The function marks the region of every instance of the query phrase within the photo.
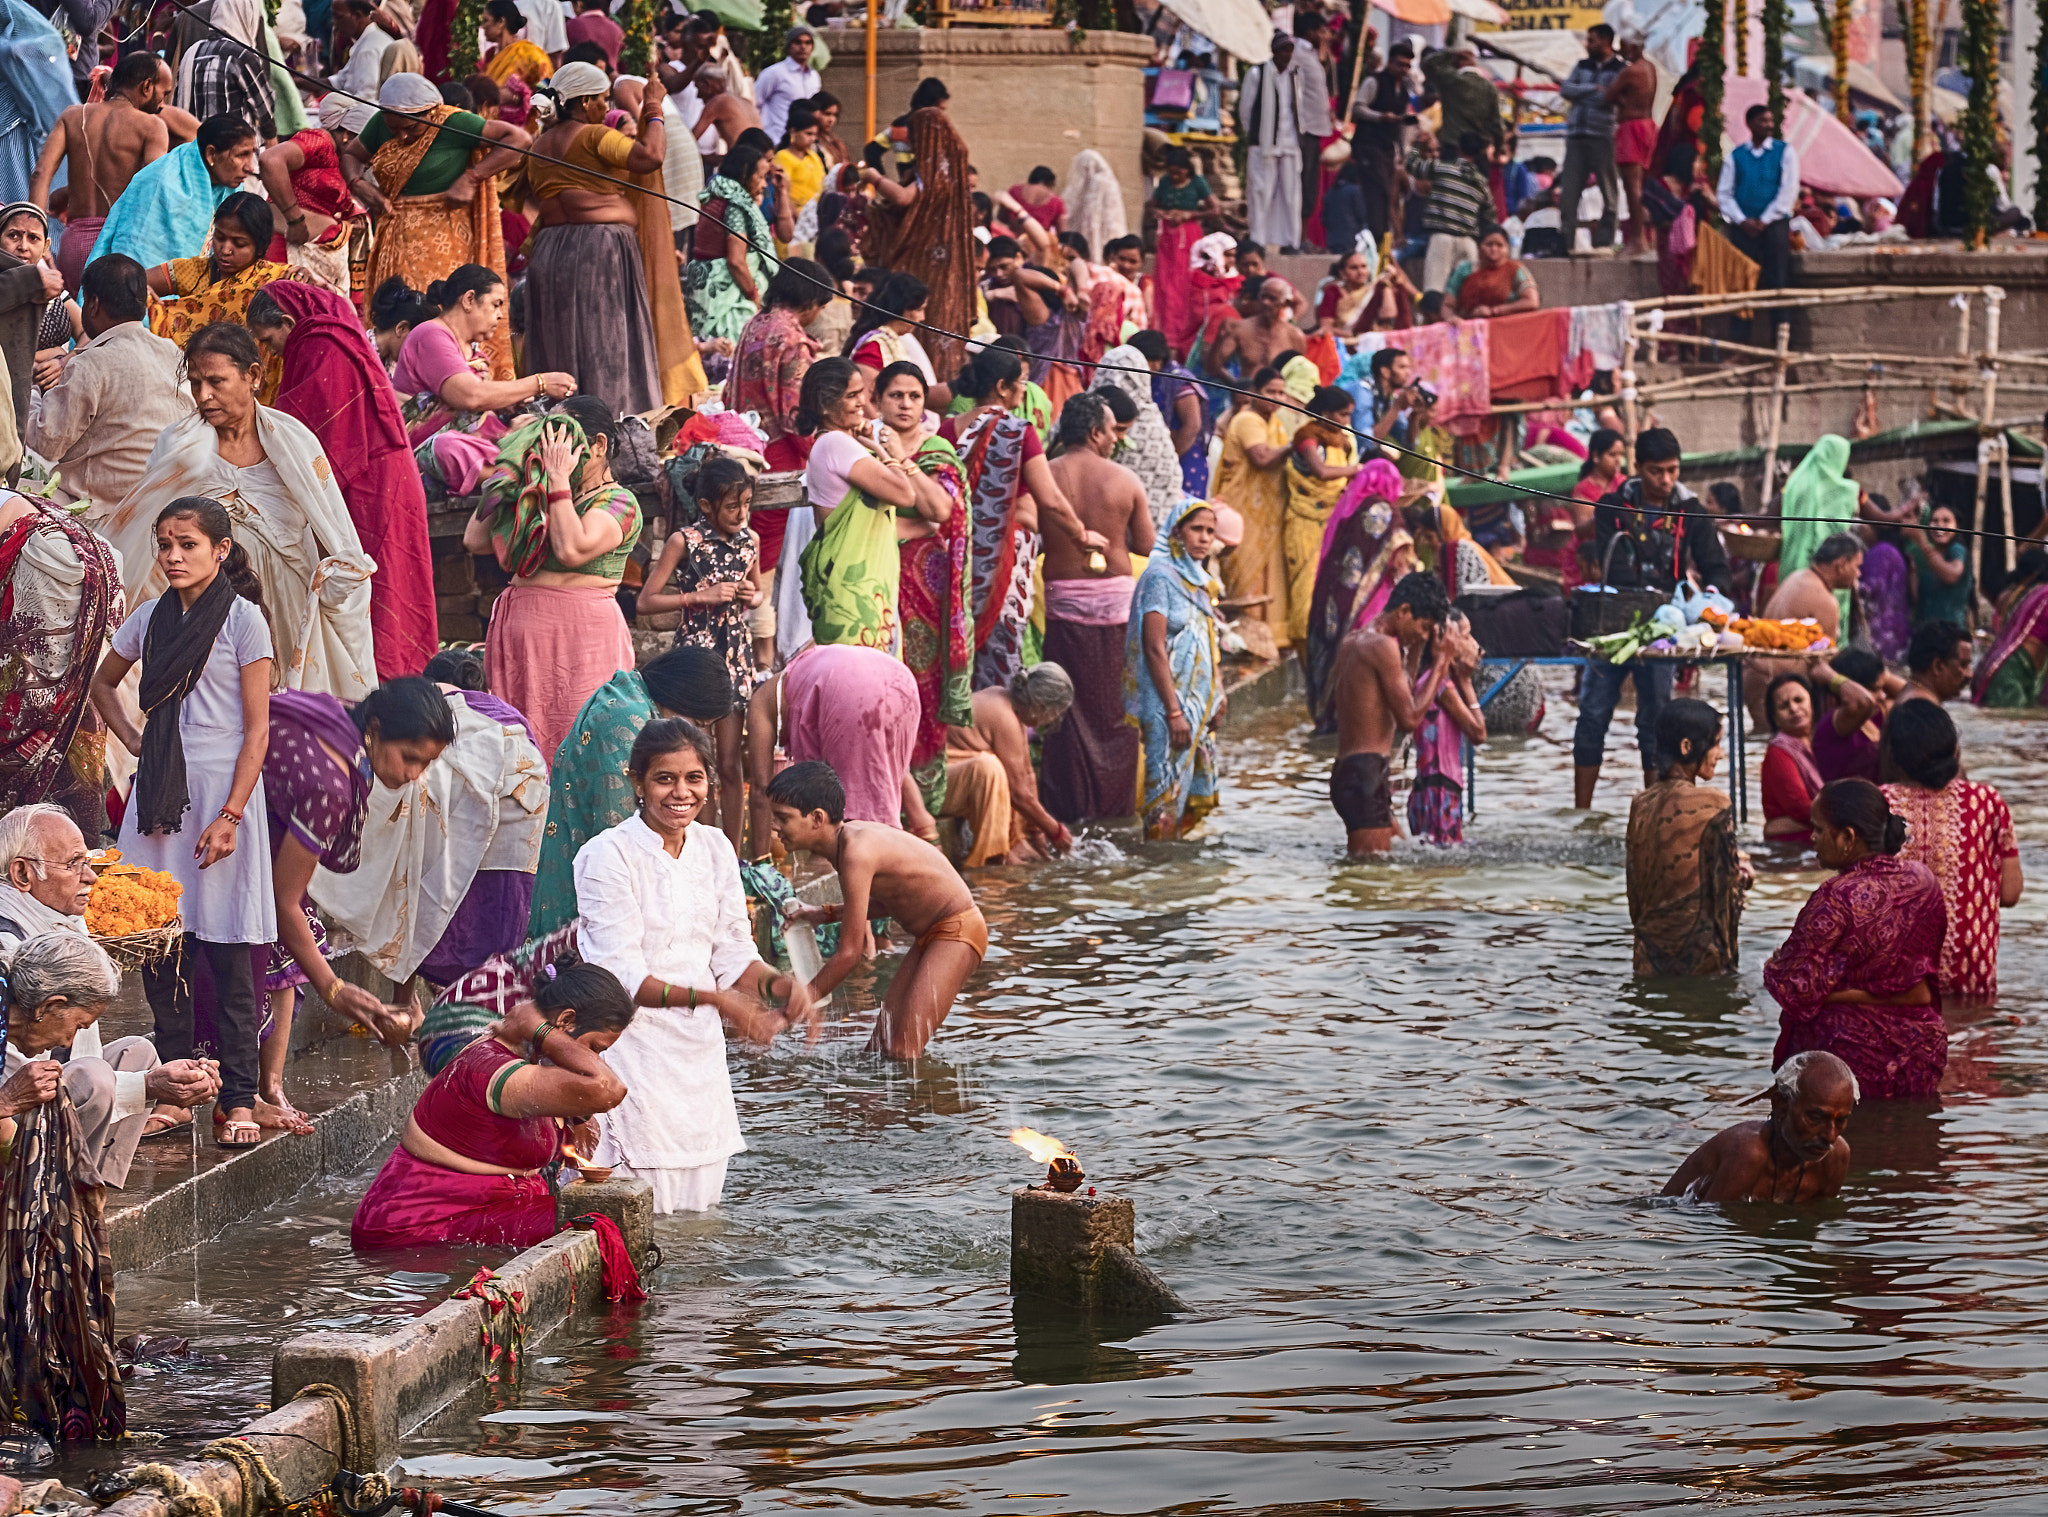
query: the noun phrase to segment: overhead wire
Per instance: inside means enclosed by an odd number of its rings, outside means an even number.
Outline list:
[[[362,105],[471,140],[486,151],[505,150],[523,157],[574,169],[578,174],[694,212],[741,240],[768,261],[817,287],[830,299],[844,299],[856,307],[881,314],[887,320],[900,320],[934,335],[972,347],[983,345],[982,340],[875,306],[871,301],[854,300],[830,281],[819,279],[776,252],[773,246],[761,247],[747,232],[706,211],[702,204],[642,186],[533,149],[494,139],[464,127],[426,121],[411,113],[385,109],[380,103],[336,87],[325,80],[295,71],[214,25],[209,18],[188,9],[183,16],[220,38],[257,55],[267,66],[323,94],[332,93]],[[1440,459],[1436,456],[1315,413],[1289,398],[1280,401],[1228,381],[1197,377],[1191,381],[1205,389],[1297,412],[1360,440],[1369,449],[1390,449],[1481,484],[1489,485],[1529,499],[1554,502],[1574,508],[1587,504],[1582,498],[1492,476]],[[1148,381],[1155,377],[1153,370],[1045,354],[1029,354],[1030,358],[1077,368],[1086,373],[1102,371],[1143,375]],[[1722,522],[1732,519],[1712,511],[1636,506],[1619,508],[1642,516]],[[2009,530],[1997,532],[1959,526],[1952,529],[1958,536],[2041,543],[2041,536],[2013,532]],[[1587,402],[1561,397],[1560,406],[1574,409]],[[659,69],[661,61],[650,56],[650,69]]]

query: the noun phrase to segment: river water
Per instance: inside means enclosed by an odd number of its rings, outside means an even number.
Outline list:
[[[1633,780],[1628,712],[1618,720],[1598,813],[1569,812],[1571,709],[1554,694],[1541,736],[1488,748],[1468,847],[1352,866],[1326,797],[1329,748],[1306,739],[1296,705],[1241,715],[1229,733],[1226,800],[1199,844],[1089,843],[1077,860],[979,883],[996,947],[926,1059],[907,1072],[865,1057],[861,1013],[816,1047],[733,1057],[747,1138],[716,1218],[662,1222],[654,1299],[635,1313],[587,1314],[536,1347],[522,1390],[472,1398],[407,1442],[408,1477],[503,1512],[1498,1513],[2039,1512],[2048,1388],[2042,893],[2006,914],[2002,1007],[1953,1019],[1950,1091],[1937,1106],[1867,1108],[1854,1119],[1852,1177],[1839,1201],[1798,1211],[1653,1200],[1675,1165],[1765,1083],[1776,1018],[1759,971],[1819,876],[1811,864],[1761,861],[1737,978],[1713,983],[1632,983],[1620,841]],[[362,1179],[319,1186],[272,1219],[122,1282],[123,1326],[186,1333],[229,1365],[173,1371],[133,1389],[134,1422],[185,1442],[234,1427],[268,1394],[267,1349],[288,1332],[423,1309],[470,1260],[423,1261],[407,1276],[349,1254],[345,1224]],[[1027,1124],[1068,1141],[1099,1185],[1136,1201],[1140,1252],[1195,1308],[1166,1325],[1086,1321],[1011,1300],[1006,1289],[1009,1191],[1039,1174],[1003,1134]],[[1959,711],[1969,769],[2008,796],[2032,873],[2043,866],[2041,723]]]

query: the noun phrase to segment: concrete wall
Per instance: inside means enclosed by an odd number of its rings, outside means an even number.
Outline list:
[[[1153,51],[1148,37],[1091,31],[1077,41],[1058,28],[885,29],[877,36],[877,130],[907,111],[916,84],[926,76],[939,76],[951,91],[950,115],[967,143],[984,191],[1023,182],[1031,168],[1041,163],[1055,170],[1064,189],[1070,159],[1086,147],[1106,157],[1123,188],[1127,219],[1132,230],[1138,229],[1143,196],[1140,175],[1145,68]],[[864,124],[864,32],[835,28],[828,34],[834,57],[823,86],[842,101],[841,134],[850,144],[858,140]]]

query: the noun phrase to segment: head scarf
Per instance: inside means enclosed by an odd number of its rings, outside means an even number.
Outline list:
[[[259,0],[216,0],[210,15],[211,23],[224,37],[210,35],[201,41],[230,39],[258,52],[263,51],[260,40],[263,27],[263,13]],[[197,45],[187,49],[179,63],[175,99],[187,105],[192,102],[193,76],[198,50]]]
[[[917,167],[920,190],[917,199],[904,214],[885,262],[890,268],[915,275],[928,285],[927,320],[934,327],[951,332],[966,332],[975,316],[973,210],[967,179],[969,165],[967,145],[943,109],[929,106],[910,115],[908,132]],[[964,361],[964,350],[958,341],[933,334],[921,337],[938,373],[954,373]]]
[[[1069,228],[1088,241],[1091,257],[1100,260],[1107,242],[1127,235],[1129,227],[1121,186],[1108,161],[1095,149],[1085,149],[1075,155],[1067,169],[1064,198]]]
[[[1146,358],[1135,348],[1125,343],[1104,353],[1096,387],[1115,387],[1134,400],[1138,414],[1114,460],[1132,470],[1146,490],[1149,513],[1160,531],[1179,518],[1184,494],[1180,464],[1162,414],[1152,398],[1151,375]]]
[[[330,132],[345,130],[346,120],[355,102],[339,91],[333,91],[323,98],[318,109],[318,117],[321,127]]]
[[[398,401],[374,347],[364,338],[363,325],[349,299],[314,285],[282,279],[264,286],[264,292],[294,323],[282,354],[282,377],[274,408],[298,419],[314,432],[343,492],[379,473],[384,458],[409,449]]]
[[[591,63],[576,61],[559,67],[548,82],[553,94],[565,104],[593,96],[608,96],[611,89],[611,82],[600,68]]]
[[[1281,367],[1280,372],[1289,399],[1300,405],[1306,405],[1321,382],[1320,375],[1314,363],[1301,354],[1295,354]]]
[[[1178,530],[1195,511],[1214,508],[1209,501],[1193,497],[1185,497],[1175,512],[1165,532],[1156,537],[1151,556],[1152,563],[1164,563],[1179,578],[1199,594],[1197,598],[1213,613],[1216,598],[1221,594],[1222,584],[1208,570],[1204,561],[1196,559],[1181,537]]]
[[[1819,438],[1785,483],[1782,506],[1783,530],[1779,567],[1781,579],[1807,566],[1814,552],[1827,537],[1848,529],[1857,518],[1859,487],[1845,475],[1851,453],[1847,440],[1832,433]]]
[[[408,72],[393,73],[381,86],[378,96],[378,104],[384,111],[417,112],[433,109],[443,103],[439,90],[432,82],[420,74]]]
[[[42,225],[46,236],[48,232],[48,213],[31,201],[17,201],[0,208],[0,229],[5,229],[19,214],[33,214]]]
[[[1218,277],[1226,276],[1225,255],[1235,249],[1235,240],[1229,233],[1217,232],[1202,237],[1191,247],[1191,268]]]
[[[1321,542],[1320,557],[1327,557],[1343,523],[1370,501],[1381,500],[1391,505],[1398,500],[1407,484],[1396,465],[1383,458],[1375,458],[1365,463],[1349,483],[1327,521]]]
[[[511,125],[524,126],[531,112],[532,90],[523,77],[515,73],[499,84],[500,99],[499,119]]]
[[[359,137],[379,113],[379,108],[367,102],[355,102],[349,104],[341,124],[341,129]]]

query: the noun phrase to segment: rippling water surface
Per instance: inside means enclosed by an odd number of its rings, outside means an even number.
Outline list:
[[[457,1407],[408,1442],[406,1470],[447,1492],[506,1512],[1688,1512],[1718,1506],[1803,1514],[2040,1512],[2048,1394],[2048,1251],[2044,1251],[2043,891],[2006,916],[2002,1006],[1954,1017],[1949,1090],[1938,1105],[1873,1107],[1855,1117],[1851,1181],[1838,1202],[1797,1211],[1652,1200],[1678,1161],[1764,1084],[1777,1017],[1759,972],[1818,876],[1810,863],[1765,862],[1746,917],[1741,975],[1720,983],[1632,983],[1620,846],[1633,756],[1624,712],[1597,815],[1568,812],[1570,707],[1554,696],[1542,736],[1487,752],[1471,847],[1350,866],[1326,794],[1329,748],[1307,741],[1290,707],[1244,716],[1230,734],[1225,802],[1199,844],[1091,846],[1076,861],[980,883],[996,946],[924,1062],[907,1071],[862,1055],[863,1012],[816,1047],[734,1055],[748,1153],[734,1161],[722,1215],[663,1222],[655,1299],[636,1314],[587,1315],[539,1346],[523,1392]],[[124,1328],[147,1321],[235,1359],[227,1372],[176,1372],[137,1392],[137,1422],[188,1432],[267,1393],[267,1347],[286,1331],[420,1309],[464,1259],[394,1277],[354,1261],[345,1246],[350,1190],[335,1183],[298,1200],[290,1215],[124,1282]],[[1097,1183],[1136,1201],[1140,1252],[1195,1308],[1166,1326],[1079,1320],[1007,1296],[1008,1191],[1037,1176],[1002,1134],[1020,1124],[1066,1139]],[[2042,724],[1963,711],[1967,764],[2012,802],[2030,871],[2042,870]]]

